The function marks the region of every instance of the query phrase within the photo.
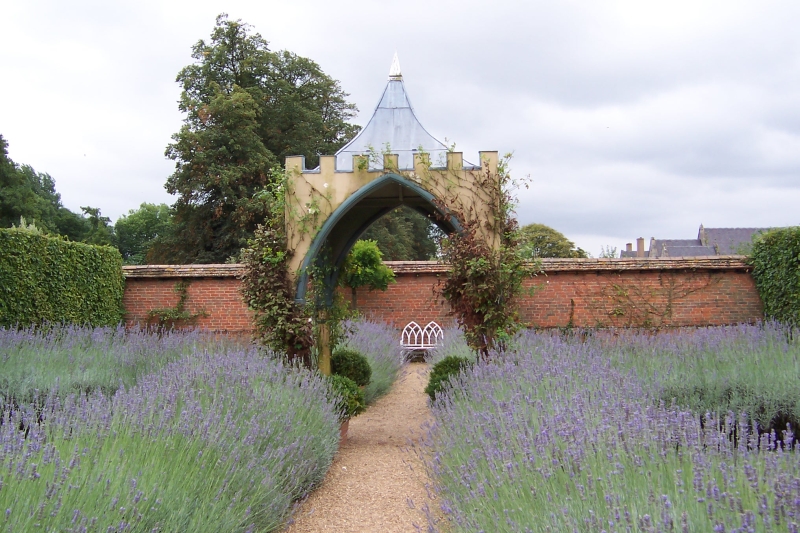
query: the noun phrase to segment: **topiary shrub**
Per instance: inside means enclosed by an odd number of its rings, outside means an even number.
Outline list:
[[[449,356],[436,363],[433,367],[429,377],[429,381],[425,391],[433,401],[438,392],[442,391],[451,376],[457,375],[463,370],[474,364],[469,359],[456,356]]]
[[[340,348],[333,353],[331,359],[331,370],[333,374],[344,376],[352,380],[360,387],[366,386],[370,382],[372,371],[369,363],[366,357],[358,351],[352,349]]]
[[[334,374],[328,377],[331,388],[331,393],[336,401],[337,410],[340,414],[340,421],[345,421],[365,411],[366,405],[362,391],[353,380],[344,376]]]

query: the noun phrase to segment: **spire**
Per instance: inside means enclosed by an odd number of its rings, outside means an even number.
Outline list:
[[[402,76],[398,57],[397,52],[395,52],[390,69],[389,74],[389,80],[401,80]]]
[[[387,149],[392,153],[398,154],[398,164],[400,169],[409,170],[414,168],[414,153],[420,150],[429,154],[434,165],[443,166],[446,159],[447,147],[427,132],[416,116],[406,93],[397,53],[395,53],[390,70],[387,84],[371,119],[355,138],[337,152],[336,169],[342,171],[352,171],[352,155],[365,154],[375,151],[381,152]]]

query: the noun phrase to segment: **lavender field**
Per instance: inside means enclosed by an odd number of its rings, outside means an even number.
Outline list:
[[[211,340],[196,332],[163,334],[107,329],[57,328],[44,331],[0,331],[0,531],[196,532],[273,531],[281,528],[294,501],[306,494],[325,474],[339,445],[339,421],[327,382],[316,373],[286,366],[275,357],[250,346]],[[374,337],[387,332],[374,325],[359,325],[350,343],[379,349],[376,339],[358,337],[359,327]],[[390,357],[379,352],[370,356],[374,360]],[[401,364],[401,354],[395,348],[393,357]],[[379,371],[382,381],[394,379]]]
[[[435,420],[426,451],[448,524],[442,531],[485,531],[728,532],[797,531],[800,520],[800,461],[785,423],[797,420],[800,412],[800,342],[796,333],[775,325],[704,329],[651,335],[629,333],[570,335],[526,333],[517,338],[513,348],[486,363],[478,363],[454,382],[452,389],[433,403]]]

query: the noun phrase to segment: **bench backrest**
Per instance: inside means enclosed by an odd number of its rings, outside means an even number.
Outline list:
[[[424,328],[420,327],[416,322],[413,321],[406,325],[401,334],[401,345],[406,348],[413,349],[430,349],[442,343],[444,337],[442,328],[434,321],[429,322]]]

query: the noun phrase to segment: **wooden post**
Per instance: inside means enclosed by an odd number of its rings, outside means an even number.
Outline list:
[[[319,336],[319,362],[318,364],[320,372],[324,375],[331,375],[331,357],[330,334],[330,325],[328,321],[328,316],[327,311],[320,311]]]

